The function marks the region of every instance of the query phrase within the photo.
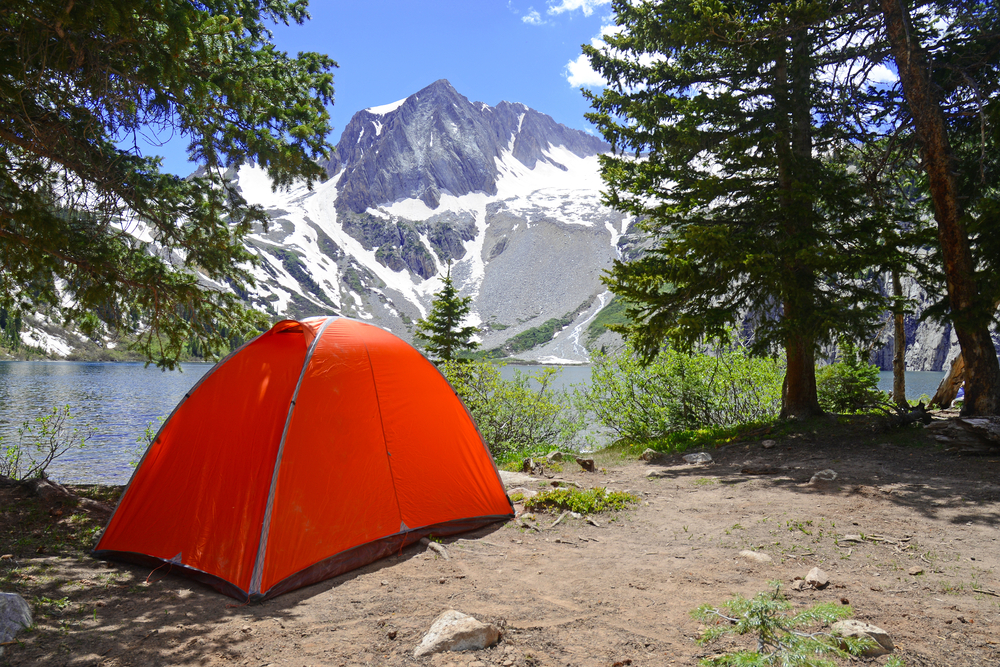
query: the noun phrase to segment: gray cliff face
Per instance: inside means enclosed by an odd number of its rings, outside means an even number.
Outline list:
[[[546,147],[562,145],[580,158],[608,151],[610,147],[599,139],[557,123],[550,117],[520,104],[502,102],[495,107],[469,100],[460,94],[445,80],[439,80],[407,98],[400,106],[383,114],[365,110],[355,114],[344,131],[335,155],[325,166],[331,176],[343,171],[338,184],[338,209],[360,214],[373,207],[406,199],[419,199],[432,209],[438,208],[442,194],[461,195],[477,192],[493,195],[497,194],[497,159],[510,149],[515,158],[531,169],[541,160],[562,167],[543,154]]]

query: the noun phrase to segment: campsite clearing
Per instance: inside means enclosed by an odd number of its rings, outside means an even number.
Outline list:
[[[650,462],[621,459],[607,452],[596,456],[598,472],[588,474],[568,460],[554,479],[637,494],[642,502],[620,513],[564,519],[550,528],[560,514],[535,514],[537,530],[509,522],[441,540],[450,558],[419,544],[359,569],[258,604],[241,605],[211,589],[166,570],[92,560],[64,537],[56,547],[43,539],[53,532],[72,534],[66,522],[99,521],[20,497],[15,489],[0,489],[0,553],[14,555],[0,561],[0,590],[20,593],[32,606],[37,625],[5,649],[0,665],[289,665],[449,665],[532,666],[693,665],[699,658],[750,645],[749,639],[729,639],[703,647],[694,643],[702,629],[689,613],[701,603],[720,604],[736,592],[749,597],[778,579],[796,608],[822,601],[851,604],[856,618],[887,630],[906,665],[971,666],[1000,663],[1000,456],[960,457],[941,451],[919,428],[880,435],[863,422],[844,426],[817,419],[766,449],[757,441],[710,451],[712,463],[692,465],[673,455]],[[474,653],[448,653],[415,660],[413,650],[436,616],[450,608],[502,626],[505,633],[497,646]],[[829,576],[828,587],[793,591],[793,581],[818,566]],[[816,471],[836,470],[835,480],[810,482]],[[739,554],[746,550],[768,555],[771,562],[758,562]],[[886,656],[867,663],[885,665]]]

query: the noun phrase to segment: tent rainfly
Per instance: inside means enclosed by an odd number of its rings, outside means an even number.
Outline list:
[[[281,321],[213,367],[175,408],[144,455],[93,553],[100,558],[168,566],[241,600],[261,600],[332,577],[384,557],[427,535],[443,536],[468,531],[512,517],[513,510],[491,456],[467,410],[440,372],[408,343],[377,327],[343,317]]]

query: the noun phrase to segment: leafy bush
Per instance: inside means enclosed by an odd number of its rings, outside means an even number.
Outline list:
[[[817,370],[816,378],[819,403],[824,410],[837,413],[853,413],[889,409],[891,405],[888,395],[877,388],[880,370],[865,360],[860,350],[850,343],[842,342],[839,347],[840,360]]]
[[[756,635],[757,650],[722,654],[703,659],[701,665],[742,667],[779,665],[783,667],[835,667],[835,663],[822,657],[826,655],[839,658],[848,658],[861,655],[872,644],[872,640],[838,637],[822,632],[802,632],[808,626],[829,623],[849,617],[852,612],[851,608],[833,603],[821,603],[788,616],[791,605],[783,595],[777,582],[772,582],[773,591],[760,593],[750,600],[737,594],[720,608],[704,605],[691,613],[695,618],[711,625],[697,642],[703,645],[725,634]]]
[[[77,428],[69,426],[72,419],[69,405],[62,408],[53,408],[51,413],[23,423],[17,430],[17,442],[5,446],[0,437],[0,475],[16,480],[26,480],[44,476],[49,464],[73,448],[82,448],[90,436],[89,431],[81,434]]]
[[[643,366],[631,347],[609,356],[598,352],[594,357],[591,386],[586,393],[587,406],[605,426],[611,429],[624,440],[647,443],[662,449],[672,449],[670,435],[681,431],[758,422],[776,418],[780,411],[783,367],[777,360],[751,357],[743,345],[736,344],[718,350],[716,355],[702,353],[684,354],[666,346],[650,364]]]
[[[613,491],[609,492],[603,488],[585,490],[565,488],[561,488],[539,493],[525,501],[525,507],[533,511],[551,509],[566,510],[583,514],[623,510],[630,506],[639,502],[639,498],[629,492]]]
[[[530,375],[517,371],[513,380],[504,380],[501,376],[501,365],[482,361],[450,361],[441,363],[440,369],[467,406],[492,454],[499,463],[553,450],[569,444],[583,427],[583,416],[574,406],[572,396],[566,391],[554,390],[551,385],[560,371],[550,368]]]

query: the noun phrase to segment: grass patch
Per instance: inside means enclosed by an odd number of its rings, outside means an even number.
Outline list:
[[[629,324],[630,321],[626,314],[626,306],[624,301],[614,296],[611,301],[600,311],[587,327],[587,339],[588,343],[597,338],[614,325],[622,325]]]
[[[624,510],[639,502],[639,498],[631,493],[616,491],[608,491],[601,487],[585,490],[571,488],[559,488],[539,493],[525,502],[525,508],[533,511],[556,510],[564,510],[586,514]]]

